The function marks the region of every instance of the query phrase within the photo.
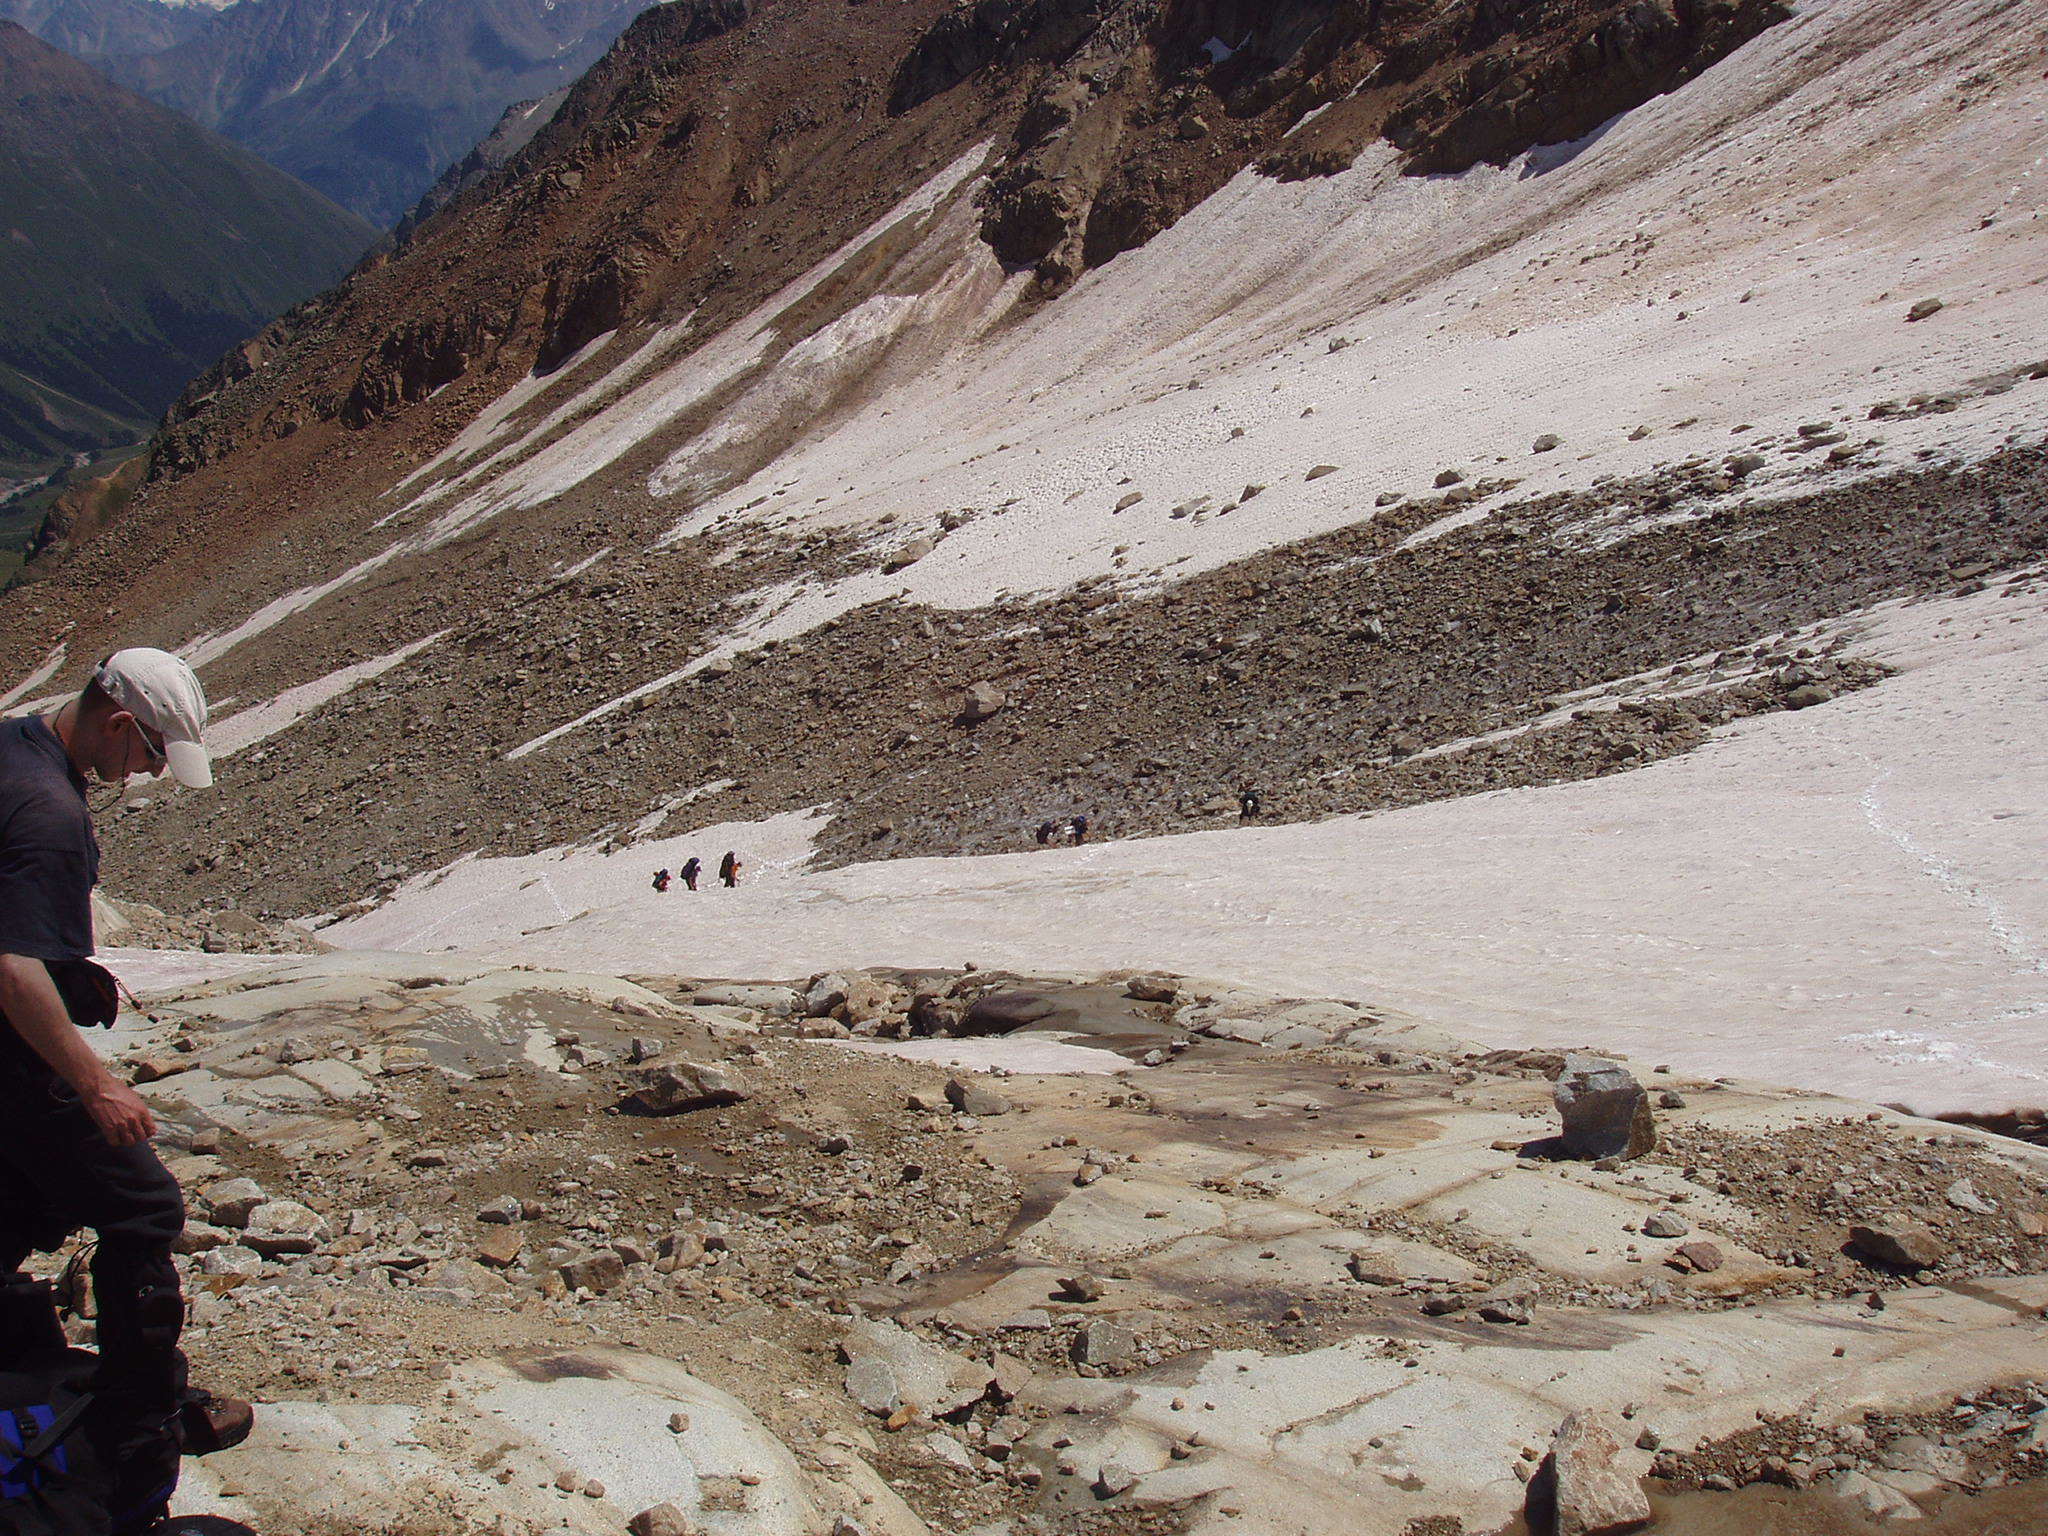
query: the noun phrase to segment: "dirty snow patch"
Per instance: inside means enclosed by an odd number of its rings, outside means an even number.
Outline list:
[[[440,631],[379,657],[342,667],[310,682],[285,690],[270,700],[240,712],[208,728],[207,741],[215,758],[229,757],[287,729],[324,704],[402,664],[444,637],[447,631]]]

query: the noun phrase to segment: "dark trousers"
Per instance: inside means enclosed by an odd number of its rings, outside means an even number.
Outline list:
[[[185,1307],[171,1250],[185,1223],[179,1186],[147,1144],[118,1149],[107,1142],[70,1088],[12,1038],[0,1039],[0,1274],[17,1269],[31,1251],[55,1249],[73,1229],[91,1227],[98,1239],[92,1267],[100,1360],[92,1430],[116,1476],[111,1498],[116,1536],[146,1529],[163,1516],[177,1479],[179,1450],[175,1421],[186,1387],[186,1362],[178,1347]]]

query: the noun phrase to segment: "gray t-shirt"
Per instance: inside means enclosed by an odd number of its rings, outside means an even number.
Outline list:
[[[46,961],[77,960],[93,953],[90,895],[98,877],[99,854],[86,797],[86,782],[71,763],[62,743],[41,717],[0,722],[0,951]]]

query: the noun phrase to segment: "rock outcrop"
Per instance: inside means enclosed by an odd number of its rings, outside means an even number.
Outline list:
[[[1648,1525],[1653,1513],[1638,1479],[1626,1469],[1626,1454],[1613,1428],[1596,1414],[1581,1412],[1568,1416],[1553,1435],[1548,1461],[1554,1506],[1552,1527],[1557,1536],[1620,1536]]]
[[[1656,1148],[1656,1133],[1647,1091],[1622,1064],[1582,1052],[1567,1055],[1553,1094],[1564,1125],[1560,1145],[1565,1155],[1588,1160],[1638,1157]]]
[[[261,1399],[257,1437],[189,1470],[186,1495],[264,1524],[399,1524],[436,1536],[532,1518],[600,1536],[668,1504],[692,1530],[748,1515],[770,1529],[930,1532],[1093,1509],[1130,1524],[1227,1504],[1237,1525],[1355,1536],[1501,1527],[1552,1487],[1559,1531],[1624,1531],[1642,1515],[1642,1493],[1766,1483],[1912,1512],[1958,1497],[2036,1496],[2043,1471],[2038,1313],[2048,1297],[2048,1161],[2027,1144],[1734,1081],[1685,1081],[1658,1148],[1616,1168],[1530,1157],[1498,1128],[1549,1112],[1553,1052],[1477,1052],[1430,1023],[1364,1002],[1293,998],[1181,976],[1170,1001],[1129,997],[1129,974],[1089,981],[923,974],[923,989],[968,982],[1047,1003],[1046,1024],[964,1043],[1003,1077],[886,1054],[908,1027],[907,977],[845,971],[899,1000],[852,1052],[842,1022],[789,1009],[796,985],[648,977],[646,986],[440,957],[286,958],[147,997],[162,1022],[131,1047],[182,1056],[187,1070],[145,1086],[197,1215],[183,1246],[193,1317],[187,1345],[210,1384]],[[1884,1181],[1889,1199],[1948,1245],[1929,1285],[1842,1253],[1841,1187]],[[637,1047],[746,1079],[750,1095],[660,1120],[606,1113],[637,1081]],[[1649,1223],[1676,1206],[1723,1254],[1719,1266],[1671,1266]],[[1021,1066],[1079,1019],[1103,1042],[1084,1075],[1044,1076]],[[1944,1193],[1965,1178],[1994,1212],[1956,1207]],[[1695,1390],[1726,1359],[1769,1362]],[[1321,1415],[1312,1447],[1276,1430]],[[1443,1435],[1439,1411],[1492,1432]]]

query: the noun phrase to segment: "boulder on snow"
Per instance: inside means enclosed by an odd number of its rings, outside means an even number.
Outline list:
[[[936,547],[935,541],[927,537],[917,537],[909,541],[887,558],[883,567],[884,573],[894,573],[930,555]]]
[[[662,1503],[645,1509],[634,1515],[628,1523],[629,1536],[693,1536],[693,1530],[685,1514],[674,1503]]]

